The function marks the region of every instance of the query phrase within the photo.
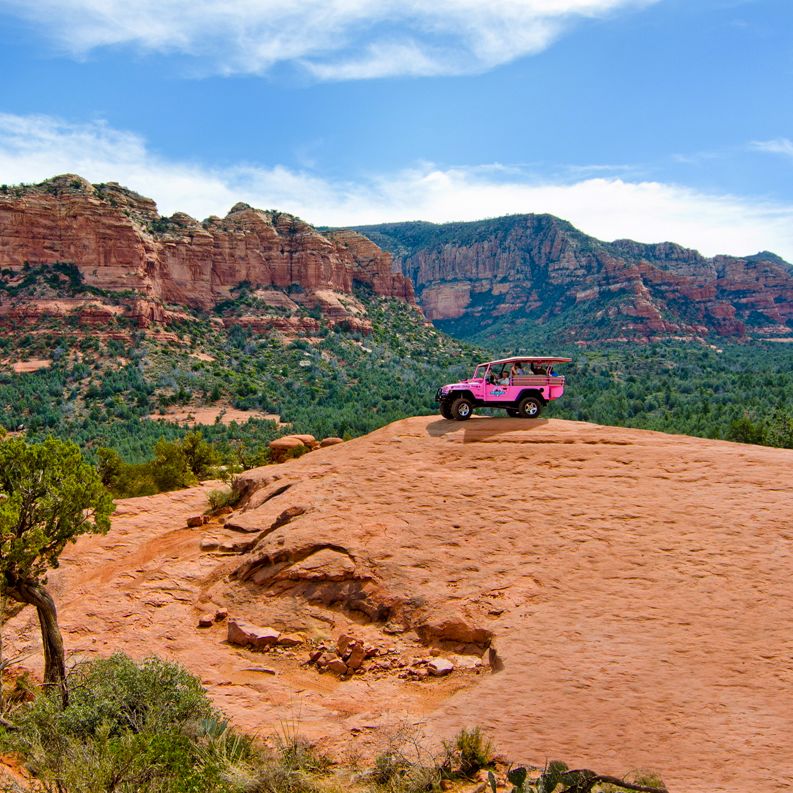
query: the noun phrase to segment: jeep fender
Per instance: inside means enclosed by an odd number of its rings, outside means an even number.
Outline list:
[[[477,401],[470,390],[465,390],[462,389],[458,390],[453,390],[445,395],[444,399],[450,402],[457,398],[461,397],[465,397],[473,403]]]
[[[515,402],[517,404],[526,397],[535,397],[539,399],[543,405],[547,405],[548,401],[540,390],[531,388],[522,390],[518,396]]]

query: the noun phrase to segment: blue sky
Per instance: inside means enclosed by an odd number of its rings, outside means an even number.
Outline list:
[[[789,0],[457,0],[248,0],[203,3],[184,0],[0,0],[0,182],[35,181],[60,172],[77,172],[93,181],[118,181],[156,199],[164,214],[182,209],[198,217],[224,213],[238,200],[293,212],[314,223],[335,225],[413,219],[460,220],[518,212],[551,212],[604,239],[674,240],[706,252],[744,254],[770,248],[793,261],[793,2]]]

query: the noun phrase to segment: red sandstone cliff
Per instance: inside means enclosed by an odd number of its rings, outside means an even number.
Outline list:
[[[340,303],[333,300],[332,293],[350,294],[355,283],[368,285],[376,295],[400,298],[414,304],[412,285],[403,275],[392,273],[392,257],[352,231],[329,239],[296,217],[283,213],[257,210],[245,204],[236,204],[225,218],[211,217],[201,222],[179,212],[170,218],[161,218],[153,201],[113,183],[94,185],[75,175],[63,175],[33,186],[7,188],[0,196],[0,269],[21,270],[26,262],[33,265],[69,262],[77,265],[86,286],[129,294],[137,299],[135,314],[143,324],[163,318],[162,304],[177,304],[206,311],[231,296],[233,288],[246,281],[252,287],[279,289],[299,288],[304,306],[335,305],[337,319],[349,316]]]
[[[772,254],[764,253],[749,257],[718,256],[711,259],[674,244],[645,245],[626,240],[605,243],[585,235],[566,222],[548,215],[521,215],[476,222],[439,225],[424,223],[389,224],[358,229],[395,253],[398,266],[414,283],[420,305],[431,320],[453,320],[453,329],[464,335],[498,323],[503,317],[528,318],[539,327],[553,321],[572,339],[624,338],[643,339],[677,335],[790,336],[793,325],[793,267]]]

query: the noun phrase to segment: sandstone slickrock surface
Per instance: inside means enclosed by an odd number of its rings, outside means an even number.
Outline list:
[[[459,334],[472,333],[509,315],[530,316],[536,323],[560,322],[566,339],[640,339],[717,334],[728,337],[789,337],[793,322],[793,267],[768,251],[747,257],[719,256],[710,259],[673,243],[643,244],[624,239],[609,243],[585,235],[567,222],[550,215],[517,215],[489,220],[454,224],[400,223],[358,228],[395,254],[398,267],[413,282],[420,305],[431,320],[458,320],[450,326]]]
[[[506,757],[540,764],[550,756],[618,775],[639,767],[656,769],[674,792],[715,793],[748,789],[767,779],[779,790],[793,787],[791,763],[793,664],[793,451],[563,421],[475,418],[463,424],[429,417],[400,421],[362,438],[243,475],[236,514],[196,529],[184,528],[187,517],[201,512],[212,486],[122,502],[108,536],[83,538],[65,551],[61,567],[50,576],[70,654],[84,658],[123,649],[139,657],[154,652],[179,660],[201,677],[216,702],[241,727],[267,734],[288,718],[339,758],[381,752],[386,734],[407,720],[437,739],[466,726],[481,725]],[[224,610],[230,619],[306,638],[301,645],[268,648],[264,676],[260,651],[227,644],[228,622],[197,628],[199,618]],[[39,663],[37,615],[26,608],[5,625],[5,653]],[[246,527],[247,549],[233,554],[201,549],[201,537],[239,538],[234,523]]]
[[[98,298],[69,307],[61,301],[12,305],[10,301],[0,302],[0,317],[12,321],[80,308],[82,324],[103,325],[114,311],[124,311],[143,325],[168,319],[165,303],[207,310],[232,296],[232,289],[244,282],[264,290],[262,297],[280,305],[291,300],[280,290],[296,288],[302,291],[292,297],[307,307],[319,309],[328,320],[345,320],[364,328],[365,323],[337,296],[350,294],[355,283],[367,285],[377,294],[414,302],[411,284],[400,274],[392,273],[392,257],[352,231],[327,238],[303,221],[287,213],[257,210],[245,204],[236,204],[225,218],[212,217],[200,222],[181,212],[169,218],[161,218],[153,201],[115,183],[93,185],[78,176],[66,174],[32,186],[8,188],[0,196],[0,268],[21,269],[27,261],[32,265],[64,262],[76,264],[87,286],[127,295],[125,306],[103,306]],[[276,317],[251,317],[234,320],[261,330],[311,331],[312,318]]]

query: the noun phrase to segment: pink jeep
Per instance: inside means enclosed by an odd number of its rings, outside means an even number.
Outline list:
[[[446,385],[438,389],[435,399],[440,405],[440,411],[445,419],[467,420],[475,407],[504,408],[510,417],[536,418],[548,402],[562,396],[566,378],[554,374],[553,365],[570,362],[571,358],[516,356],[477,365],[471,378],[462,382]]]

